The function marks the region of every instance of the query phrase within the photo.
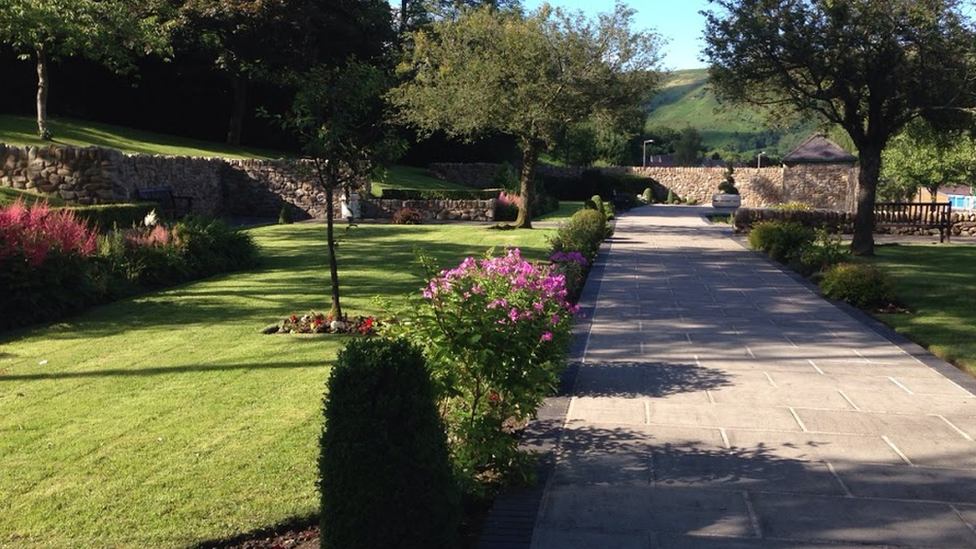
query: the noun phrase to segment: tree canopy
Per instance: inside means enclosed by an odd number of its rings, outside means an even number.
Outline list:
[[[721,10],[706,12],[705,54],[710,63],[710,80],[720,100],[757,104],[819,117],[823,121],[843,127],[859,151],[860,163],[855,230],[852,248],[855,254],[873,254],[873,212],[884,147],[911,120],[924,116],[948,125],[960,123],[964,109],[974,105],[973,87],[976,74],[976,35],[958,0],[709,0]]]
[[[520,207],[516,227],[531,227],[530,205],[536,163],[541,149],[554,145],[568,129],[598,113],[607,119],[640,118],[640,110],[657,86],[660,40],[654,33],[632,31],[633,11],[619,3],[613,12],[600,15],[594,22],[579,14],[569,14],[546,5],[527,16],[519,10],[499,10],[489,7],[462,11],[457,18],[440,20],[413,35],[414,46],[399,70],[405,81],[390,94],[391,103],[398,109],[400,119],[427,135],[440,130],[454,138],[471,139],[495,133],[513,135],[519,140],[523,155],[520,186]]]
[[[0,42],[9,45],[22,59],[35,58],[37,63],[38,81],[37,108],[38,134],[45,138],[51,137],[47,126],[48,60],[65,57],[82,56],[120,71],[133,69],[133,55],[169,51],[169,18],[160,14],[168,7],[163,1],[107,0],[0,0]]]
[[[890,200],[901,200],[909,198],[921,188],[928,189],[933,199],[941,186],[970,185],[976,173],[976,142],[968,131],[941,131],[924,120],[916,120],[906,126],[905,130],[891,140],[883,155],[882,178],[879,188],[879,197]]]

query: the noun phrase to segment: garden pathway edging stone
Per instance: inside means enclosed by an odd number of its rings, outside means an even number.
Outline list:
[[[604,248],[584,291],[583,307],[591,309],[579,330],[563,394],[548,401],[526,434],[525,444],[551,456],[539,487],[521,492],[519,504],[505,508],[509,493],[501,494],[487,524],[480,547],[574,548],[579,547],[698,548],[976,547],[976,381],[857,310],[821,298],[815,287],[737,242],[727,226],[710,225],[700,217],[711,208],[647,206],[619,217],[614,237]]]

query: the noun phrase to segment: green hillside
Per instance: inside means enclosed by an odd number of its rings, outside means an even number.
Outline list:
[[[725,151],[739,153],[744,157],[749,157],[760,151],[779,156],[787,154],[818,129],[813,122],[798,123],[786,128],[775,127],[768,123],[765,114],[755,108],[737,106],[732,109],[721,105],[707,86],[707,69],[693,69],[673,72],[665,83],[662,91],[652,99],[651,108],[646,126],[647,129],[666,127],[678,130],[690,125],[701,133],[706,147],[709,151],[717,151],[726,156]]]

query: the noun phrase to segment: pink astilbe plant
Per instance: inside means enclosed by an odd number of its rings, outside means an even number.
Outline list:
[[[70,209],[51,210],[47,203],[36,203],[28,207],[23,201],[19,200],[13,204],[0,210],[0,260],[19,255],[23,257],[32,269],[40,268],[52,253],[71,255],[89,256],[97,252],[97,232],[90,228]]]

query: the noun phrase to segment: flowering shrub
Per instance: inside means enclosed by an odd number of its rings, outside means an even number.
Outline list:
[[[554,272],[563,275],[567,292],[567,300],[574,303],[578,301],[586,278],[589,264],[587,260],[581,253],[573,251],[569,252],[564,252],[558,251],[551,255],[550,260],[553,265]]]
[[[577,308],[566,300],[565,276],[550,266],[537,266],[521,258],[519,250],[513,248],[502,257],[467,258],[457,267],[434,275],[423,292],[424,301],[415,320],[392,325],[393,333],[408,337],[426,349],[434,380],[441,389],[441,407],[448,430],[448,438],[458,475],[476,493],[519,472],[524,459],[512,434],[524,424],[555,385],[569,341],[572,318]]]
[[[45,203],[36,203],[30,206],[19,201],[5,208],[0,208],[0,289],[0,329],[31,323],[42,319],[61,316],[96,302],[100,299],[94,279],[97,273],[89,259],[97,250],[97,234],[69,210],[53,210]]]
[[[513,221],[517,220],[520,199],[519,195],[508,193],[502,190],[499,194],[496,204],[494,221]]]
[[[311,311],[303,316],[291,315],[280,323],[276,330],[269,331],[273,333],[312,334],[323,333],[349,333],[367,335],[374,335],[379,324],[373,317],[357,317],[351,320],[346,316],[341,319],[337,319],[327,314]]]
[[[159,223],[154,215],[145,215],[144,227],[112,231],[101,237],[71,209],[52,209],[45,203],[36,203],[30,206],[18,202],[0,209],[0,289],[0,329],[58,318],[96,304],[152,286],[165,286],[225,271],[253,266],[257,261],[257,250],[248,234],[230,229],[222,221],[187,219],[171,229]]]

